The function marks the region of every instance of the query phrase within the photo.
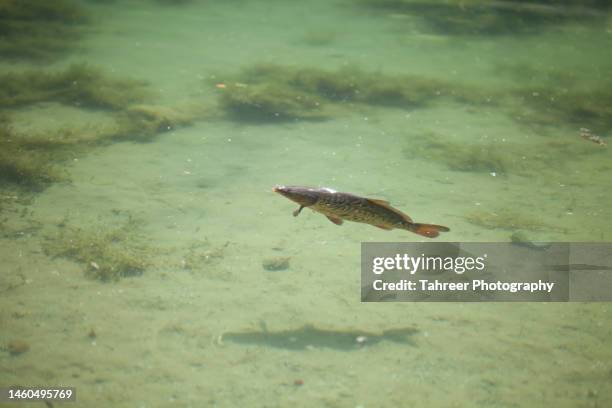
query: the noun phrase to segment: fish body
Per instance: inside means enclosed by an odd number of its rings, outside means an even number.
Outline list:
[[[338,225],[342,224],[343,220],[369,224],[387,230],[396,229],[404,229],[429,238],[436,238],[440,232],[446,232],[450,229],[440,225],[416,223],[407,215],[394,208],[387,201],[362,197],[347,193],[338,192],[328,188],[315,188],[292,186],[277,186],[272,190],[301,205],[292,215],[297,216],[303,208],[309,208],[324,215],[332,222]]]

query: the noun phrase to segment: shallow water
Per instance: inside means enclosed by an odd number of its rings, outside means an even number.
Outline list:
[[[198,111],[187,126],[172,125],[143,144],[126,138],[77,151],[59,166],[67,177],[34,192],[9,182],[1,183],[0,385],[69,385],[77,388],[77,406],[162,407],[304,406],[347,407],[449,406],[602,407],[612,399],[611,310],[609,304],[485,303],[360,303],[360,242],[419,241],[418,235],[350,223],[338,227],[309,210],[293,218],[294,204],[270,191],[275,184],[324,186],[388,200],[418,221],[447,225],[452,229],[439,240],[505,242],[518,230],[535,240],[604,242],[612,239],[611,149],[581,138],[579,128],[588,128],[605,139],[612,131],[612,111],[595,108],[610,101],[612,15],[599,9],[596,22],[585,17],[520,33],[447,33],[436,30],[412,12],[363,7],[352,1],[230,1],[223,4],[196,0],[183,2],[134,1],[82,3],[91,18],[77,49],[45,65],[19,60],[1,61],[1,73],[30,69],[56,70],[84,61],[114,75],[146,80],[155,94],[142,103]],[[375,83],[404,75],[437,80],[478,94],[477,101],[443,98],[448,89],[441,85],[440,97],[412,106],[329,101],[331,116],[325,120],[302,119],[245,121],[218,108],[222,92],[231,91],[231,75],[262,62],[297,69],[359,68]],[[47,102],[3,109],[20,135],[72,128],[78,133],[99,131],[109,119],[107,111]],[[56,252],[54,244],[78,247],[80,239],[88,246],[107,244],[119,253],[144,258],[147,266],[107,283],[94,277],[107,260]],[[574,104],[592,109],[567,118],[546,104],[529,104],[529,98],[549,97],[542,89],[581,96]],[[289,269],[266,271],[262,262],[273,257],[289,258]],[[11,353],[11,341],[26,341],[29,351]],[[108,238],[109,231],[128,225],[130,233]],[[401,342],[388,332],[397,329],[407,331]],[[360,332],[374,341],[359,343]]]

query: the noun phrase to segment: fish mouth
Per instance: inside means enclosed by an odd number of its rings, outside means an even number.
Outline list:
[[[310,188],[278,185],[271,190],[274,192],[278,193],[287,198],[299,204],[304,206],[308,206],[314,204],[318,200],[317,191]]]

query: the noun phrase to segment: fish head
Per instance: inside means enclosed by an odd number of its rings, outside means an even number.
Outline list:
[[[278,193],[291,200],[303,206],[309,206],[314,204],[318,201],[319,195],[318,190],[312,188],[292,186],[277,186],[273,188],[273,192]]]

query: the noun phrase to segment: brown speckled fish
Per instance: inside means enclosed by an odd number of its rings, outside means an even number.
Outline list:
[[[344,220],[369,224],[387,230],[396,228],[405,229],[428,238],[435,238],[442,232],[451,231],[446,227],[438,225],[417,223],[413,222],[409,216],[394,208],[386,201],[361,197],[351,194],[338,192],[327,188],[313,188],[293,186],[277,186],[272,190],[299,204],[299,208],[293,212],[294,217],[298,215],[303,208],[309,208],[324,215],[335,224],[341,225]]]

